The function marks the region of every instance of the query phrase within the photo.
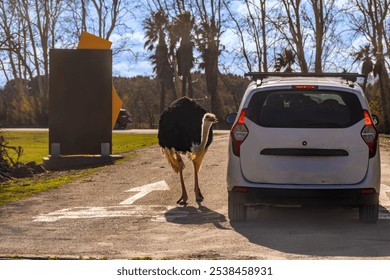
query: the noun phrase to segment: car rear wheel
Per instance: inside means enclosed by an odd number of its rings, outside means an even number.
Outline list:
[[[361,205],[359,208],[359,218],[360,222],[367,223],[376,223],[378,219],[379,213],[379,204],[377,203],[378,204]]]
[[[240,193],[229,192],[228,197],[229,195],[228,202],[228,216],[230,221],[232,222],[236,222],[245,221],[247,217],[247,209],[244,204],[244,201]]]

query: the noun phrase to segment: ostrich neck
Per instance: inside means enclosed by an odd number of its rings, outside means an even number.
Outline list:
[[[210,130],[212,123],[208,122],[204,123],[203,123],[202,127],[201,136],[201,142],[197,148],[198,151],[202,151],[205,147],[207,143]]]

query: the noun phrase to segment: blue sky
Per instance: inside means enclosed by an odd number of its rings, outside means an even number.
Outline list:
[[[149,53],[143,48],[145,40],[144,38],[145,34],[139,24],[135,24],[133,28],[135,31],[131,34],[126,34],[130,39],[130,44],[133,51],[113,56],[113,76],[132,77],[137,75],[152,76],[154,75],[152,67],[148,59]],[[226,30],[222,35],[221,41],[227,50],[231,50],[233,46],[238,45],[238,40],[231,30]],[[230,71],[236,74],[245,74],[244,70],[237,67],[232,67],[233,60],[227,52],[222,52],[221,59],[225,67],[228,67]],[[113,43],[112,48],[115,49],[115,47],[120,40],[120,36],[114,34],[110,39]],[[195,68],[192,70],[199,70]]]
[[[150,54],[144,50],[144,32],[142,28],[143,16],[137,16],[139,17],[128,22],[131,24],[132,33],[127,33],[123,35],[113,34],[110,39],[113,43],[112,48],[115,50],[117,46],[119,46],[121,40],[124,38],[129,41],[129,46],[131,51],[122,52],[113,56],[113,76],[131,77],[139,75],[150,76],[154,75],[152,68],[152,66],[147,59]],[[232,29],[226,29],[223,34],[221,40],[226,50],[221,56],[221,60],[222,64],[220,68],[221,72],[228,71],[236,74],[243,75],[247,70],[245,61],[235,61],[229,51],[231,51],[239,45],[239,41]],[[245,12],[242,2],[237,1],[235,7],[236,11],[243,13]],[[351,44],[354,46],[358,47],[364,44],[365,39],[361,38]],[[0,71],[0,86],[5,85],[5,79]],[[273,65],[273,61],[269,61],[269,65]],[[356,64],[354,68],[359,67]],[[74,42],[76,46],[78,42]],[[194,70],[198,70],[195,67]]]

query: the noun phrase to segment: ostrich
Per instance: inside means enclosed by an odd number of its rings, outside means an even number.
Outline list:
[[[186,154],[193,163],[194,169],[194,175],[195,185],[194,189],[197,203],[201,202],[204,198],[200,190],[198,182],[198,173],[201,167],[202,161],[213,138],[212,125],[218,121],[215,115],[207,112],[202,106],[190,98],[182,97],[175,101],[167,108],[162,112],[159,123],[158,138],[163,153],[175,172],[180,174],[180,178],[182,191],[182,195],[177,203],[181,205],[186,205],[188,197],[185,186],[182,172],[185,166],[180,154]]]

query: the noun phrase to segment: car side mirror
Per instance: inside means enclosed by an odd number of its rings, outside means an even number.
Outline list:
[[[378,116],[373,114],[372,117],[374,125],[377,126],[379,123],[379,117]]]
[[[237,113],[229,113],[228,115],[227,113],[225,120],[227,124],[233,124],[237,116]]]

